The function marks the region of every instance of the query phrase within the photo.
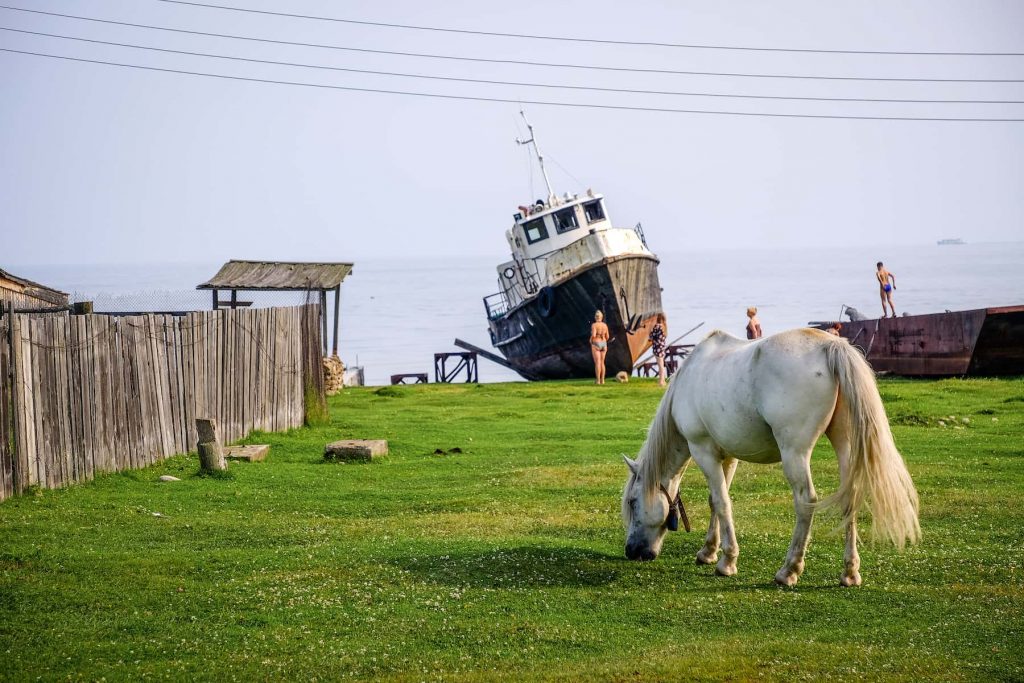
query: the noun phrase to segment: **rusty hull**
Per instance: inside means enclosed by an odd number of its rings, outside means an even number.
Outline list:
[[[847,322],[842,323],[841,335],[862,350],[875,371],[910,376],[983,376],[1024,374],[1024,305]]]

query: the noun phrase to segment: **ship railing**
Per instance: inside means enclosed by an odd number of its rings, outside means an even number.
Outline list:
[[[501,291],[483,298],[483,301],[487,314],[489,320],[493,320],[498,319],[506,315],[509,309],[509,305],[508,300],[505,295],[505,292]]]
[[[643,229],[642,225],[639,221],[634,228],[634,230],[645,248],[649,249]]]
[[[521,272],[525,290],[528,295],[534,295],[539,289],[539,268],[537,264],[538,259],[527,259]],[[527,268],[532,267],[532,272]]]

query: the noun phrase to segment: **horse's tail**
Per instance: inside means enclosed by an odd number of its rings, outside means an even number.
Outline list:
[[[844,525],[849,522],[866,501],[871,511],[875,537],[889,540],[901,549],[906,542],[914,543],[919,540],[921,532],[918,517],[919,504],[918,495],[904,462],[894,443],[887,416],[878,391],[873,372],[861,354],[843,340],[838,339],[829,344],[827,352],[829,366],[839,385],[840,403],[848,409],[850,453],[849,465],[837,492],[821,502],[823,507],[835,506],[842,511]]]

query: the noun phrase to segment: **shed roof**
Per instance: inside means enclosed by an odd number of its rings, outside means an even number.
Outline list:
[[[57,305],[64,306],[68,304],[68,294],[59,290],[45,286],[27,279],[16,276],[0,268],[0,287],[24,296]]]
[[[255,261],[231,260],[224,264],[215,276],[205,283],[198,285],[196,289],[278,290],[285,291],[327,290],[337,288],[354,267],[351,263]]]

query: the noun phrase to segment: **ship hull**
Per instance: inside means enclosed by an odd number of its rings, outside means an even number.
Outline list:
[[[528,380],[594,377],[594,365],[589,337],[595,311],[602,310],[611,335],[606,358],[606,374],[613,375],[620,371],[631,372],[635,362],[648,346],[648,335],[658,313],[662,312],[661,291],[657,273],[658,259],[648,255],[627,255],[607,259],[576,274],[572,277],[543,290],[502,316],[489,322],[492,342],[513,369]]]
[[[848,322],[843,323],[841,334],[862,350],[875,371],[908,376],[991,376],[1024,374],[1024,305]]]

